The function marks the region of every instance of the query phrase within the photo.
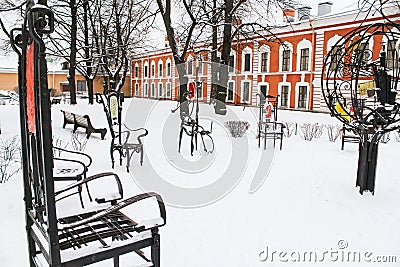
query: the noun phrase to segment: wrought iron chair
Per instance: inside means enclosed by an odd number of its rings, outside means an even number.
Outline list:
[[[39,1],[38,5],[33,1],[27,1],[23,28],[11,30],[11,44],[19,59],[18,68],[19,100],[23,174],[26,229],[29,258],[29,266],[34,267],[44,266],[61,267],[83,266],[108,259],[113,259],[114,266],[119,266],[119,256],[133,251],[150,266],[160,267],[160,239],[159,230],[166,222],[166,211],[161,196],[155,193],[145,193],[122,200],[123,196],[122,185],[117,175],[112,173],[103,173],[84,178],[59,190],[55,190],[53,173],[54,161],[52,140],[51,105],[47,79],[47,66],[45,56],[45,45],[42,39],[42,35],[51,33],[54,29],[54,14],[47,6],[45,1]],[[65,199],[76,189],[100,179],[108,179],[112,177],[117,185],[117,192],[94,198],[99,203],[107,203],[108,207],[95,207],[91,210],[79,210],[65,217],[59,215],[62,210],[60,201]],[[146,199],[156,199],[158,210],[154,219],[139,222],[120,210],[130,205],[141,202]],[[145,255],[142,248],[150,248],[150,255]]]
[[[111,135],[110,155],[111,157],[112,166],[114,169],[114,152],[118,151],[120,159],[120,165],[122,165],[122,158],[126,156],[126,167],[128,173],[130,164],[133,153],[140,153],[140,164],[143,165],[143,155],[144,151],[143,144],[143,138],[148,135],[148,130],[144,128],[131,129],[122,123],[122,105],[124,101],[124,95],[114,90],[107,90],[104,95],[97,93],[96,96],[96,102],[103,104],[103,109],[106,115]],[[136,141],[131,137],[136,136]]]
[[[53,147],[54,161],[53,173],[53,177],[54,181],[67,181],[74,180],[79,181],[86,178],[88,170],[92,163],[92,158],[88,154],[81,152],[68,150],[63,148],[57,147]],[[84,207],[82,196],[82,187],[80,186],[77,193],[79,194],[80,200],[82,207]],[[86,186],[89,198],[92,200],[87,184]]]
[[[258,137],[258,147],[262,146],[261,145],[261,139],[263,139],[264,145],[264,149],[266,149],[267,143],[267,139],[273,139],[273,144],[275,148],[276,140],[280,140],[280,151],[282,148],[282,142],[284,135],[284,130],[286,126],[282,123],[277,121],[278,117],[278,103],[279,95],[276,96],[268,95],[265,96],[261,94],[256,94],[260,97],[259,110]]]

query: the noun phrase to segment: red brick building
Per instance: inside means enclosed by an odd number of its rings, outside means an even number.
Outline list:
[[[293,22],[286,22],[275,29],[273,35],[268,33],[264,36],[244,39],[239,36],[233,40],[230,63],[231,67],[227,87],[227,103],[257,105],[257,93],[262,92],[273,95],[280,94],[280,107],[292,109],[317,110],[326,109],[321,89],[321,80],[327,78],[322,76],[323,61],[325,56],[331,49],[339,38],[360,25],[370,24],[383,20],[377,14],[370,16],[358,10],[339,14],[329,14],[331,2],[322,3],[325,14],[321,14],[314,19],[304,16],[300,19],[290,18],[285,20]],[[157,98],[176,99],[178,94],[178,77],[171,51],[167,48],[142,55],[141,57],[132,59],[131,82],[132,96],[150,98]],[[210,99],[211,83],[210,64],[202,64],[199,74],[199,78],[203,83],[203,89],[198,98],[207,103]],[[188,53],[186,60],[187,75],[191,81],[195,79],[195,69],[198,59],[195,58],[193,53]],[[382,47],[382,37],[375,36],[367,45],[377,56]],[[385,40],[392,45],[387,45],[387,49],[392,50],[398,49],[400,40]],[[396,10],[390,10],[385,11],[393,20],[398,20],[400,16]],[[201,60],[208,61],[210,57],[206,52]],[[399,55],[393,51],[386,51],[392,55]],[[293,12],[286,12],[286,14],[293,14]],[[376,57],[369,60],[377,60]]]

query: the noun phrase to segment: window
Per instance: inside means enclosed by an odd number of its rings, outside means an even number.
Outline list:
[[[78,80],[77,83],[77,91],[81,92],[85,92],[86,90],[86,81],[84,80]]]
[[[268,52],[263,52],[265,53],[261,53],[261,72],[267,72],[268,70]]]
[[[148,97],[148,85],[146,82],[144,85],[144,96],[147,97]]]
[[[245,81],[243,82],[242,93],[242,102],[249,102],[250,100],[250,83],[249,81]]]
[[[234,72],[234,66],[235,62],[234,55],[230,55],[229,58],[229,64],[228,62],[229,68],[229,72],[232,72],[230,73]]]
[[[171,63],[169,62],[167,62],[167,66],[166,71],[168,73],[166,73],[169,78],[171,75]]]
[[[250,67],[251,65],[250,66],[251,55],[249,54],[245,54],[244,57],[244,71],[250,71]]]
[[[172,83],[168,82],[166,84],[166,95],[168,98],[171,97],[171,84]]]
[[[135,66],[135,78],[138,78],[139,76],[139,67],[137,66]]]
[[[289,71],[290,69],[290,55],[291,51],[289,49],[285,49],[284,51],[283,49],[282,58],[282,71]]]
[[[139,94],[139,84],[137,83],[135,83],[135,95],[138,96]]]
[[[159,71],[158,69],[159,75],[158,73],[159,77],[161,77],[163,76],[163,64],[161,63],[159,63]]]
[[[200,55],[198,60],[197,63],[198,68],[196,68],[196,72],[198,69],[198,73],[200,76],[203,72],[203,67],[202,69],[203,63],[202,64],[203,60],[203,57],[204,56]]]
[[[155,95],[155,84],[153,83],[151,83],[151,97],[154,97]]]
[[[203,82],[199,82],[198,86],[198,90],[196,90],[196,93],[199,95],[197,95],[200,100],[203,96]]]
[[[335,71],[339,63],[341,56],[341,48],[338,46],[333,46],[331,50],[331,58],[330,71]]]
[[[298,104],[298,108],[307,108],[307,86],[299,86]]]
[[[398,68],[398,64],[399,56],[396,51],[396,46],[397,40],[389,40],[387,46],[386,65],[387,68],[390,69],[396,69]]]
[[[301,49],[300,62],[300,71],[308,71],[309,69],[309,48],[303,48],[305,49]]]
[[[155,77],[155,67],[154,63],[152,63],[151,68],[151,77]]]
[[[144,77],[146,77],[147,79],[148,75],[148,67],[146,64],[144,67]]]
[[[158,85],[158,95],[159,97],[163,97],[163,85],[164,84],[160,83]]]
[[[233,101],[234,99],[234,83],[233,81],[229,81],[228,83],[227,94],[227,101]]]
[[[190,58],[187,62],[187,74],[189,75],[193,75],[193,60],[191,59]]]
[[[290,106],[289,105],[289,86],[282,86],[281,89],[281,106],[286,107]]]

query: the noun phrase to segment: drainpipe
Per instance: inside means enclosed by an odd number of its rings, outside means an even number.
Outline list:
[[[312,23],[313,21],[310,17],[309,22],[309,24],[312,30],[312,44],[311,59],[310,57],[311,63],[311,68],[310,81],[310,85],[309,98],[310,96],[309,107],[308,107],[311,111],[313,104],[313,99],[314,87],[313,83],[314,75],[315,61],[314,63],[315,45],[315,30]]]

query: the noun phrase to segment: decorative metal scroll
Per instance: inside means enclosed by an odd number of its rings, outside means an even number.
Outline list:
[[[357,182],[361,195],[365,190],[374,193],[377,155],[379,140],[385,133],[399,129],[400,125],[400,103],[397,97],[399,78],[399,51],[400,25],[389,21],[361,26],[341,37],[336,43],[331,46],[330,51],[327,55],[324,62],[322,86],[324,97],[331,114],[360,136],[359,159]]]

